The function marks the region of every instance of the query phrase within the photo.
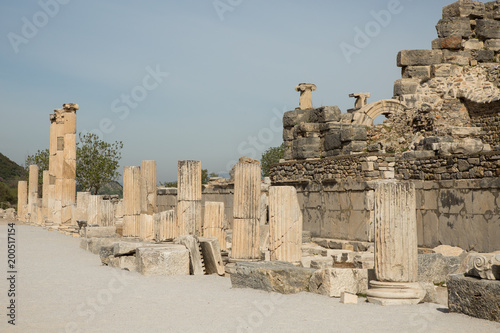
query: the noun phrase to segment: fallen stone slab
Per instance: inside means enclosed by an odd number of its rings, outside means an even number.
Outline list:
[[[121,239],[118,238],[83,238],[80,243],[80,247],[83,249],[88,251],[94,254],[99,254],[102,247],[111,246],[116,242],[117,242]]]
[[[189,252],[184,245],[173,245],[165,245],[161,247],[142,247],[137,249],[136,257],[137,259],[137,271],[144,275],[189,275]]]
[[[330,257],[321,257],[323,258],[318,258],[310,261],[310,268],[318,269],[331,268],[333,267],[333,259]]]
[[[369,242],[356,241],[338,240],[334,239],[318,238],[312,238],[313,243],[315,243],[320,246],[329,249],[335,249],[339,250],[346,249],[346,245],[352,245],[353,247],[352,251],[361,252],[367,251],[371,247],[373,246],[373,243]]]
[[[342,292],[340,298],[340,303],[345,304],[357,304],[358,302],[358,296],[355,294],[347,292]]]
[[[440,283],[445,282],[448,275],[451,274],[455,274],[459,272],[461,266],[462,260],[460,257],[452,256],[444,256],[440,253],[430,253],[426,254],[418,254],[418,280],[421,282]]]
[[[192,275],[205,275],[205,269],[203,260],[202,255],[200,249],[200,245],[198,240],[196,236],[190,235],[181,236],[177,239],[177,243],[184,245],[189,251],[191,260],[190,261],[190,271]]]
[[[470,277],[466,277],[462,274],[455,274],[449,276],[447,280],[448,294],[448,305],[450,312],[456,312],[465,314],[473,317],[500,322],[500,281],[482,280]]]
[[[314,269],[298,267],[290,263],[278,261],[273,261],[269,262],[240,262],[235,264],[235,273],[231,274],[231,282],[233,288],[249,288],[285,294],[293,294],[301,292],[308,291],[310,278],[315,271]]]
[[[80,236],[90,238],[114,238],[117,236],[116,233],[116,229],[115,225],[110,227],[85,227],[85,229],[80,230]]]
[[[217,274],[221,276],[225,275],[224,265],[221,254],[220,246],[217,237],[208,237],[206,238],[199,238],[200,247],[201,249],[205,265],[205,270],[206,274]]]
[[[109,263],[108,266],[130,271],[136,271],[137,269],[137,260],[136,256],[128,256],[114,257],[114,256],[109,259]]]
[[[373,270],[350,268],[329,268],[325,269],[317,270],[312,276],[309,283],[309,291],[318,294],[333,297],[340,297],[341,293],[345,291],[356,294],[363,294],[367,293],[369,281],[375,279],[375,275]]]

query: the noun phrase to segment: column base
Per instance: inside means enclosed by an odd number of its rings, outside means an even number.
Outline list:
[[[426,292],[421,287],[419,283],[388,282],[370,281],[370,288],[367,293],[367,300],[371,303],[382,305],[384,306],[389,305],[412,305],[420,303],[425,296]]]

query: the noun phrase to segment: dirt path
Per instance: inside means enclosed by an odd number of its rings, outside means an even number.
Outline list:
[[[337,299],[306,293],[295,295],[271,294],[254,290],[231,289],[230,279],[211,276],[158,277],[145,277],[135,273],[102,266],[98,257],[79,248],[79,240],[40,228],[22,225],[16,227],[17,264],[16,287],[16,327],[7,324],[8,289],[7,272],[7,225],[0,222],[0,310],[0,332],[427,332],[460,332],[465,331],[500,332],[500,324],[449,313],[443,306],[427,304],[412,306],[383,307],[365,303],[354,305],[342,305]]]

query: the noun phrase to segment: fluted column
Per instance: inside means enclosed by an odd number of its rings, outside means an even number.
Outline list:
[[[302,237],[303,217],[299,206],[296,189],[290,186],[286,186],[276,187],[272,186],[269,191],[269,204],[270,252],[271,260],[277,260],[291,262],[300,262],[302,258]]]
[[[203,237],[217,237],[221,250],[226,250],[226,227],[224,209],[224,202],[205,202],[204,216],[203,227]]]
[[[261,182],[261,167],[258,163],[236,163],[235,170],[234,200],[233,207],[233,237],[231,259],[259,259],[261,255],[260,252],[260,234],[259,229]]]
[[[30,214],[29,223],[36,223],[37,219],[36,215],[37,215],[38,191],[38,175],[39,169],[37,165],[30,165],[29,170],[29,178],[28,201],[28,213]]]
[[[139,239],[148,241],[154,239],[154,222],[153,215],[145,214],[141,214],[139,220]]]
[[[367,295],[370,302],[386,305],[399,304],[418,304],[425,295],[418,283],[418,260],[415,187],[413,183],[406,183],[394,181],[381,181],[376,184],[375,194],[375,270],[377,281],[370,281],[370,289]]]
[[[171,210],[162,212],[154,214],[154,232],[155,238],[154,236],[155,241],[160,242],[170,240],[178,237],[177,231],[176,218],[175,210]]]
[[[139,224],[141,209],[141,176],[140,167],[134,166],[125,166],[123,174],[123,193],[124,215],[123,237],[139,237]]]
[[[19,181],[18,184],[18,203],[17,207],[18,209],[17,213],[18,215],[18,220],[22,222],[27,222],[26,220],[26,216],[28,204],[28,182],[26,181]]]
[[[149,214],[151,215],[157,212],[157,188],[156,184],[157,180],[157,172],[156,161],[142,161],[141,164],[141,212],[144,214]]]
[[[42,197],[42,223],[44,223],[48,217],[48,207],[49,191],[50,179],[50,175],[48,170],[44,170],[43,173]]]
[[[202,196],[201,165],[201,161],[178,161],[178,181],[177,204],[177,210],[178,232],[179,236],[186,235],[192,235],[201,236],[202,218],[201,200]]]

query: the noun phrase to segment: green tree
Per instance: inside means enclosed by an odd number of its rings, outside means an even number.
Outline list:
[[[178,182],[176,181],[172,182],[159,182],[160,186],[170,188],[176,188],[178,184]]]
[[[285,149],[284,142],[283,144],[277,147],[272,147],[268,149],[262,154],[261,161],[262,176],[264,177],[268,177],[270,172],[270,169],[273,164],[277,164],[284,156],[284,147]]]
[[[121,157],[121,151],[123,144],[120,140],[111,144],[100,140],[96,134],[90,133],[83,135],[79,132],[79,141],[77,145],[77,164],[76,175],[77,185],[84,191],[89,191],[95,195],[103,185],[117,179],[120,174],[118,170]]]
[[[202,184],[207,184],[209,182],[210,178],[214,177],[218,177],[218,174],[212,172],[209,174],[207,169],[202,169]]]

